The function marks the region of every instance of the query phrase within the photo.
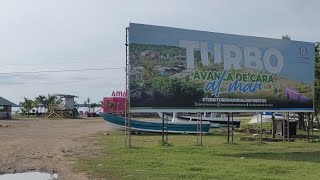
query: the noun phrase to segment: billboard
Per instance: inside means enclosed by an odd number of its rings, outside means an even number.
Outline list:
[[[153,112],[157,111],[168,112],[256,112],[262,111],[305,112],[313,112],[314,99],[314,53],[315,47],[314,43],[288,40],[276,39],[198,31],[131,23],[129,27],[129,82],[130,112]]]

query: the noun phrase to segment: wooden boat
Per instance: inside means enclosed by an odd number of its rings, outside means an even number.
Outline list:
[[[201,131],[196,129],[200,129],[200,124],[196,122],[183,121],[177,122],[175,122],[169,121],[164,123],[164,131],[169,133],[173,133],[192,134],[198,133]],[[146,121],[130,119],[132,120],[130,122],[132,131],[137,132],[144,132],[161,133],[163,128],[163,125],[161,120],[153,121]],[[100,113],[100,115],[105,121],[121,127],[124,128],[125,126],[125,118],[122,117],[104,113]],[[210,127],[210,123],[208,122],[203,122],[201,128],[202,126],[202,133],[208,133]]]

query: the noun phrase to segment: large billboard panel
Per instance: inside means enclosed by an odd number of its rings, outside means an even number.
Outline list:
[[[278,111],[309,112],[313,111],[314,97],[314,43],[288,40],[226,34],[147,25],[131,23],[129,27],[129,68],[130,112],[152,112],[156,111],[171,112],[239,112]]]

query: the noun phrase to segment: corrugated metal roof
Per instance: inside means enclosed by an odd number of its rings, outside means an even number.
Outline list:
[[[2,97],[0,97],[0,106],[15,106],[17,105],[11,102],[6,99],[5,99]]]

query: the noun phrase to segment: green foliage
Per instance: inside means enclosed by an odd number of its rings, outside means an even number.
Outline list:
[[[156,76],[156,73],[154,69],[154,66],[147,64],[149,65],[145,65],[142,73],[143,74],[143,78],[147,80],[152,78]]]
[[[57,96],[55,96],[48,94],[48,96],[44,98],[43,103],[44,107],[48,109],[48,111],[50,111],[52,106],[54,106],[58,104],[61,100],[59,100]]]
[[[168,77],[164,76],[166,77],[156,77],[150,80],[152,90],[156,94],[155,97],[156,97],[155,101],[157,105],[162,105],[162,103],[168,102],[172,105],[179,107],[191,106],[196,101],[202,96],[203,92],[202,90],[197,89],[197,85],[192,81],[188,81],[184,79],[178,79],[174,78],[172,79]]]
[[[227,144],[226,134],[216,132],[213,134],[203,136],[203,146],[196,146],[196,135],[169,135],[169,142],[174,146],[164,146],[158,145],[162,135],[132,135],[133,148],[128,148],[124,147],[124,137],[122,132],[116,132],[112,131],[106,135],[101,134],[90,148],[95,149],[99,147],[103,148],[102,153],[97,156],[93,156],[83,157],[77,161],[77,168],[83,172],[87,173],[92,176],[91,179],[188,179],[293,179],[319,179],[320,173],[318,170],[320,167],[320,153],[319,151],[320,143],[308,143],[303,140],[298,140],[292,143],[269,143],[245,142],[239,141],[239,138],[249,134],[235,134],[234,140],[236,144]]]
[[[30,99],[28,99],[24,97],[24,102],[20,102],[20,106],[22,106],[21,110],[22,110],[23,113],[27,113],[29,117],[29,115],[31,110],[35,107],[36,107],[36,105],[35,101],[34,101]]]

